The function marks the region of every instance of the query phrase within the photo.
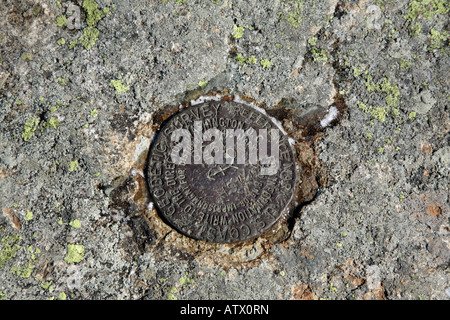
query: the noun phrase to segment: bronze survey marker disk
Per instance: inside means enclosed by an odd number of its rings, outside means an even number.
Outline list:
[[[296,175],[296,167],[292,149],[286,136],[268,116],[249,106],[231,101],[211,101],[187,108],[172,116],[161,128],[150,149],[147,171],[147,181],[151,195],[161,217],[174,228],[183,234],[195,239],[218,243],[234,243],[258,236],[274,224],[286,209],[294,194]],[[249,161],[249,154],[255,140],[244,138],[246,149],[245,161],[238,161],[238,140],[243,138],[242,132],[254,132],[250,128],[254,129],[261,139],[261,129],[266,129],[267,153],[271,155],[272,136],[277,137],[271,129],[278,130],[278,165],[275,174],[262,174],[263,169],[272,166],[273,162],[264,162],[258,153],[257,163]],[[207,155],[216,156],[212,143],[217,142],[216,147],[223,146],[223,164],[214,161]],[[223,135],[223,139],[213,137],[208,140],[203,135],[210,129],[217,129]],[[234,140],[235,148],[231,150],[226,138],[227,129],[236,133]],[[186,151],[180,148],[183,142],[190,142],[192,147]],[[183,135],[173,136],[178,129],[185,129]],[[259,139],[255,146],[260,145]],[[177,152],[172,151],[178,146]]]

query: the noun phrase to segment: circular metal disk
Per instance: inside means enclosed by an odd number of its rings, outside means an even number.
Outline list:
[[[249,106],[240,103],[227,101],[211,101],[187,108],[172,116],[161,128],[150,149],[147,170],[147,181],[151,195],[161,217],[176,230],[192,238],[217,243],[234,243],[258,236],[274,224],[280,217],[292,199],[295,187],[296,167],[292,149],[286,136],[267,115]],[[271,160],[267,161],[265,154],[271,155]]]

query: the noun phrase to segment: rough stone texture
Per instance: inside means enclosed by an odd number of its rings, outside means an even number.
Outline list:
[[[450,253],[449,196],[449,82],[448,1],[393,1],[211,0],[84,1],[102,10],[102,18],[89,27],[86,21],[94,14],[81,7],[83,1],[27,1],[5,0],[0,3],[0,275],[0,299],[424,299],[449,299],[450,285],[448,274]],[[299,158],[317,168],[307,185],[318,193],[309,201],[298,206],[282,234],[235,247],[205,245],[182,237],[159,221],[153,209],[148,206],[142,168],[153,132],[154,113],[216,91],[242,95],[270,110],[278,108],[293,110],[294,120],[282,122],[298,143]],[[345,101],[338,122],[326,127],[309,150],[300,136],[295,136],[296,125],[310,113],[328,111],[339,95]],[[67,14],[68,5],[79,7],[80,29],[70,29],[56,18]],[[99,31],[97,41],[83,42],[83,33]]]

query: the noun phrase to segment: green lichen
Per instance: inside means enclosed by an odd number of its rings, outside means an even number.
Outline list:
[[[53,113],[57,111],[60,107],[64,106],[65,105],[61,102],[57,102],[56,105],[51,106],[49,109],[50,112]]]
[[[98,9],[98,3],[93,0],[84,0],[82,6],[86,13],[86,22],[89,27],[93,27],[97,25],[100,20],[105,16],[105,14],[102,10]]]
[[[330,283],[329,286],[329,291],[332,292],[337,292],[338,291],[336,287],[335,287],[333,283]]]
[[[71,161],[69,164],[69,172],[72,172],[77,170],[78,166],[79,165],[78,160],[73,160],[75,161]]]
[[[67,80],[63,78],[59,77],[58,76],[57,80],[60,85],[65,86],[67,85]]]
[[[258,61],[256,57],[257,56],[252,55],[249,57],[248,58],[244,56],[240,53],[238,53],[235,58],[239,66],[243,66],[245,63],[252,64],[256,64]]]
[[[442,33],[437,30],[433,29],[431,29],[428,38],[430,40],[430,44],[429,48],[432,50],[436,49],[440,49],[442,46],[442,42],[443,42],[447,41],[448,37],[448,32],[444,30],[443,29]]]
[[[427,19],[431,19],[435,16],[440,15],[446,15],[449,11],[449,4],[447,0],[419,0],[415,1],[411,1],[408,5],[409,7],[407,15],[403,17],[408,21],[413,22],[417,19],[422,16]]]
[[[280,3],[283,9],[284,10],[278,13],[279,14],[281,19],[285,19],[290,25],[296,28],[300,27],[299,26],[302,21],[303,7],[303,0],[277,0],[281,2]]]
[[[55,129],[59,126],[59,122],[56,118],[52,117],[48,120],[47,127],[51,127]]]
[[[80,36],[79,40],[81,44],[86,50],[90,50],[95,44],[98,39],[99,31],[99,30],[94,27],[90,26],[91,27],[84,28],[83,30],[83,34],[84,35]]]
[[[78,43],[78,41],[76,40],[72,41],[70,41],[68,47],[69,49],[73,49]]]
[[[58,299],[61,300],[65,300],[67,299],[67,295],[63,292],[61,292],[60,294],[59,292]]]
[[[310,37],[307,42],[311,47],[311,49],[310,49],[313,56],[313,60],[317,62],[323,62],[328,60],[328,56],[326,50],[317,46],[318,38],[316,37]]]
[[[246,60],[246,58],[240,53],[238,53],[235,58],[235,59],[237,62],[239,66],[243,66],[245,64]]]
[[[109,17],[111,14],[111,9],[108,7],[104,7],[102,10],[106,17]]]
[[[410,36],[418,36],[422,28],[422,24],[417,20],[423,20],[423,18],[430,20],[441,15],[446,16],[449,12],[449,4],[448,0],[418,0],[409,2],[408,7],[408,12],[404,17],[409,23],[408,27],[410,31]]]
[[[87,27],[83,29],[83,33],[78,39],[83,47],[87,50],[90,50],[95,44],[98,39],[99,31],[96,27],[99,21],[107,15],[110,15],[110,8],[108,7],[103,8],[103,10],[98,9],[98,4],[93,0],[84,0],[82,6],[82,7],[86,13],[86,21]],[[69,45],[69,49],[73,49],[78,43],[78,41],[71,41]]]
[[[186,285],[190,285],[194,284],[195,281],[194,280],[189,278],[188,276],[183,276],[185,277],[181,277],[179,281],[180,285],[182,286]]]
[[[311,51],[313,55],[313,60],[317,62],[323,62],[328,60],[328,58],[326,50],[322,48],[314,47],[311,50]]]
[[[50,106],[52,107],[48,108],[48,112],[49,111],[52,113],[58,111],[59,107],[57,106]]]
[[[208,81],[199,81],[198,84],[201,89],[205,88],[208,83]]]
[[[372,111],[372,113],[373,117],[381,122],[387,121],[386,120],[386,118],[388,114],[388,108],[386,107],[375,107]]]
[[[174,287],[173,285],[169,291],[168,296],[168,300],[177,300],[177,298],[175,294],[179,291]]]
[[[63,15],[60,16],[56,18],[56,22],[57,26],[62,27],[66,26],[67,24],[67,20],[65,16]]]
[[[123,93],[127,92],[130,88],[130,86],[122,84],[122,80],[111,80],[109,84],[110,86],[115,88],[117,94],[118,93]]]
[[[388,77],[383,78],[381,82],[373,82],[373,78],[366,70],[364,73],[366,76],[366,83],[365,81],[366,88],[369,93],[376,92],[382,92],[386,94],[385,100],[387,105],[391,107],[395,107],[399,106],[400,100],[400,93],[399,88],[395,85],[393,85]],[[355,67],[354,69],[354,76],[355,74]]]
[[[355,78],[358,78],[362,73],[361,68],[357,67],[353,67],[353,74]]]
[[[29,261],[27,261],[24,265],[20,266],[12,266],[11,268],[11,272],[16,275],[22,278],[28,278],[31,276],[32,272],[35,267],[36,266]]]
[[[256,57],[257,56],[252,55],[248,58],[247,59],[247,63],[250,64],[256,64],[258,61]]]
[[[24,126],[24,129],[21,135],[23,139],[25,142],[30,140],[34,135],[34,133],[36,130],[40,122],[40,119],[36,117],[35,117],[27,120]]]
[[[366,73],[366,80],[365,85],[368,92],[373,92],[378,91],[380,90],[380,86],[379,83],[374,83],[372,82],[373,78],[370,74]]]
[[[408,69],[410,67],[411,63],[409,60],[402,58],[401,59],[400,68],[404,69]]]
[[[70,222],[69,223],[70,226],[74,228],[78,228],[77,229],[81,228],[81,224],[80,220],[76,219]]]
[[[316,46],[318,41],[317,37],[312,37],[308,39],[308,43],[311,47],[311,49],[310,49],[313,56],[313,60],[316,62],[323,62],[328,60],[328,56],[326,50],[322,48]]]
[[[40,285],[44,290],[48,290],[49,292],[50,293],[51,293],[53,289],[52,288],[52,281],[48,281],[46,282],[40,284]]]
[[[26,52],[22,53],[21,58],[24,61],[32,61],[33,59],[32,55],[29,53],[24,53]]]
[[[33,219],[33,212],[29,210],[28,211],[27,209],[26,214],[24,218],[24,220],[28,221]]]
[[[35,261],[37,260],[36,255],[37,254],[41,253],[40,249],[38,248],[37,247],[33,253],[31,249],[31,258],[34,262]],[[29,250],[31,247],[30,245],[30,247]]]
[[[85,251],[85,249],[83,245],[72,244],[68,244],[66,257],[63,259],[69,264],[78,263],[84,259]]]
[[[400,115],[400,111],[396,108],[391,108],[391,115],[395,117]]]
[[[386,107],[374,107],[366,104],[360,101],[357,101],[358,108],[365,112],[365,113],[370,114],[376,119],[381,122],[385,122],[388,114],[388,108]]]
[[[10,270],[13,274],[22,278],[29,278],[31,275],[35,266],[32,261],[33,261],[37,261],[35,254],[40,253],[40,250],[36,249],[37,250],[33,250],[32,246],[29,246],[27,249],[23,248],[25,252],[29,252],[31,261],[29,260],[25,263],[21,265],[16,265],[12,266]],[[14,248],[10,249],[7,249],[7,251],[13,251],[13,253],[12,257],[15,257],[16,252],[21,248],[16,244],[14,244]],[[15,236],[15,239],[12,239],[15,241],[22,238]],[[11,255],[7,258],[11,259]],[[10,244],[7,241],[6,245]],[[2,260],[1,258],[0,261]]]
[[[389,78],[384,78],[382,83],[380,83],[380,87],[381,91],[387,94],[386,98],[385,99],[388,106],[395,107],[399,105],[400,96],[400,92],[398,87],[395,85],[391,84],[391,82]]]
[[[65,44],[66,42],[65,38],[60,38],[57,42],[57,44],[61,46]]]
[[[273,64],[270,60],[266,59],[262,59],[261,62],[260,62],[263,68],[270,68],[274,65]]]
[[[244,27],[240,27],[236,25],[234,25],[233,29],[234,33],[233,34],[233,38],[238,39],[242,38],[244,33]]]
[[[318,41],[317,37],[312,37],[308,39],[308,44],[312,46],[316,46],[317,44],[317,39]]]
[[[409,26],[409,30],[410,30],[409,34],[411,37],[415,37],[419,36],[422,29],[422,25],[418,22],[415,22]]]
[[[10,236],[5,236],[5,237],[1,239],[1,244],[2,246],[0,252],[0,269],[3,269],[5,265],[11,261],[11,259],[15,258],[16,256],[17,251],[21,248],[17,243],[21,238],[18,234],[14,234]]]
[[[96,109],[94,109],[90,111],[90,115],[91,117],[96,118],[98,115],[98,110]]]

